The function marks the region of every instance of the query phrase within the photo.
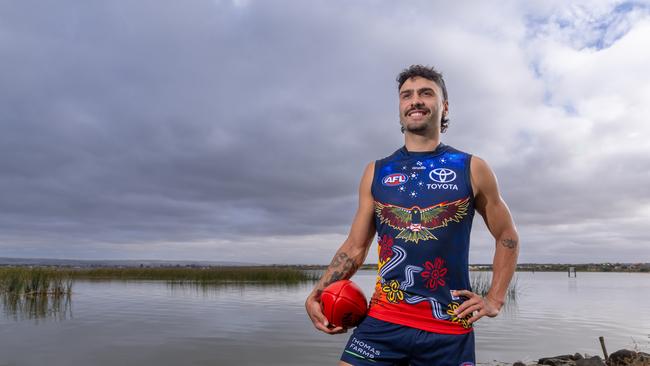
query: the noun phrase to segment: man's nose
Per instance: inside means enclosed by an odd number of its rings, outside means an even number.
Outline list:
[[[414,107],[420,107],[424,106],[424,103],[418,98],[420,97],[414,97],[414,98],[411,103],[411,106]]]

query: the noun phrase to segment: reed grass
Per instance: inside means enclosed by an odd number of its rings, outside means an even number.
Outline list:
[[[72,279],[69,273],[63,270],[43,268],[4,267],[0,267],[0,293],[18,296],[25,296],[48,295],[57,296],[70,295],[72,287]]]
[[[491,273],[485,272],[472,272],[470,279],[470,284],[473,292],[482,296],[486,296],[491,286],[492,277]],[[518,280],[516,273],[507,290],[506,295],[506,302],[514,302],[517,300],[517,296],[519,292]]]
[[[316,275],[296,268],[269,266],[261,266],[257,267],[219,267],[197,268],[186,267],[124,268],[100,268],[82,269],[60,268],[24,268],[12,267],[0,268],[0,292],[11,293],[63,293],[70,292],[72,280],[158,280],[172,282],[203,283],[207,284],[220,283],[252,283],[275,284],[296,284],[301,282],[317,280]]]
[[[175,282],[214,283],[275,283],[279,284],[286,283],[298,283],[304,281],[313,280],[313,276],[303,271],[291,268],[277,267],[220,267],[198,268],[174,267],[159,267],[155,268],[105,268],[78,270],[71,272],[74,279],[107,280],[161,280]]]

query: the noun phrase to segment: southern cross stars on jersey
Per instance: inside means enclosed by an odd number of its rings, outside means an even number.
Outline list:
[[[451,290],[470,289],[468,266],[469,241],[474,209],[469,169],[471,155],[441,144],[433,152],[409,152],[404,146],[389,157],[376,161],[372,189],[375,205],[375,219],[379,243],[378,277],[369,312],[370,316],[386,321],[437,333],[460,334],[470,332],[471,328],[466,319],[459,319],[453,312],[463,300],[452,295]]]

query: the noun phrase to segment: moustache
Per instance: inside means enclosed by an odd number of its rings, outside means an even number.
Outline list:
[[[429,109],[422,106],[416,106],[414,107],[409,109],[405,112],[405,116],[406,116],[410,113],[415,110],[419,110],[423,111],[427,113],[430,113],[430,111]]]

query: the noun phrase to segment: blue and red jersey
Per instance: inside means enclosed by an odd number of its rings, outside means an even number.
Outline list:
[[[452,295],[451,290],[470,289],[468,261],[470,234],[474,211],[474,200],[470,177],[470,155],[441,143],[433,152],[409,152],[404,146],[388,157],[376,161],[372,187],[375,209],[375,220],[379,244],[378,276],[375,291],[371,301],[369,315],[378,319],[427,331],[448,334],[463,334],[472,330],[466,319],[460,319],[453,312],[464,300]]]

